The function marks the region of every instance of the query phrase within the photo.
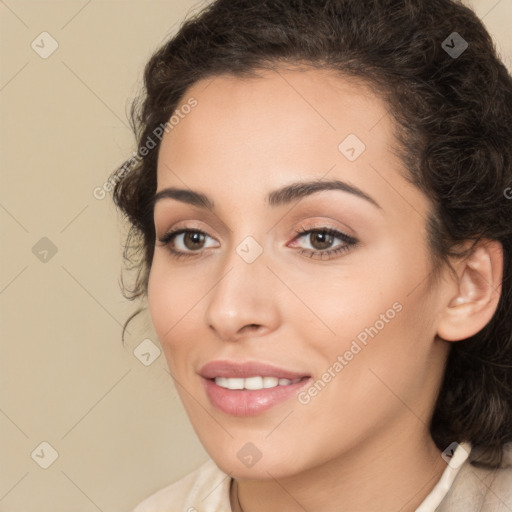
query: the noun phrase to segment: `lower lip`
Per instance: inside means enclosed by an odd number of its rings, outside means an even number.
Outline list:
[[[204,383],[207,395],[213,406],[225,413],[234,416],[253,416],[264,412],[275,406],[284,402],[297,395],[297,392],[311,379],[307,377],[296,383],[283,386],[258,390],[230,390],[217,385],[213,380],[203,378]]]

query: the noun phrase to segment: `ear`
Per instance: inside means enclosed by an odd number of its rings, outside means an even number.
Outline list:
[[[494,315],[500,298],[503,273],[503,249],[500,242],[493,240],[483,240],[476,245],[469,256],[452,264],[456,272],[456,277],[451,278],[450,285],[447,286],[446,303],[442,310],[438,325],[437,335],[447,341],[456,341],[468,338],[483,329]]]

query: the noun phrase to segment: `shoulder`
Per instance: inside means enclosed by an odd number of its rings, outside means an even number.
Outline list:
[[[436,512],[454,511],[473,512],[510,512],[512,508],[512,443],[507,443],[504,448],[504,454],[502,467],[494,469],[483,468],[472,465],[468,459],[462,466],[450,490]]]
[[[147,498],[136,507],[132,512],[230,512],[229,493],[231,478],[217,467],[213,460],[209,460],[198,468],[172,484],[158,491]]]

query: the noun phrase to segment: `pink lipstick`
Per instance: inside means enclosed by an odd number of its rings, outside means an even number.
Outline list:
[[[304,373],[292,371],[266,364],[254,362],[238,363],[227,361],[214,361],[205,365],[199,373],[203,379],[206,393],[213,406],[227,414],[235,416],[251,416],[259,414],[295,396],[299,390],[310,380],[310,376]]]

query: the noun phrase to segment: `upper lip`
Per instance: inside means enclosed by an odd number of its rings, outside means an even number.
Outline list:
[[[288,370],[264,363],[256,362],[239,362],[224,360],[219,360],[207,363],[201,369],[199,373],[203,378],[212,379],[216,377],[233,378],[246,378],[255,376],[270,377],[274,377],[292,380],[304,377],[310,377],[305,373],[301,373]]]

